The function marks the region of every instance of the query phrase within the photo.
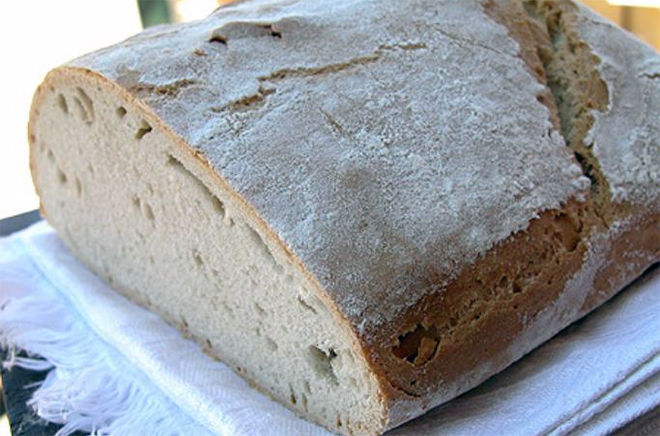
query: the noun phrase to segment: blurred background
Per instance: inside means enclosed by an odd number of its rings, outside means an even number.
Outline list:
[[[3,2],[2,15],[4,19],[0,30],[5,66],[0,71],[0,81],[3,85],[3,104],[0,109],[0,193],[0,219],[38,208],[38,201],[33,190],[28,168],[26,128],[32,93],[48,70],[79,55],[122,40],[146,27],[163,23],[188,21],[204,17],[227,0],[27,0]],[[582,0],[589,6],[638,36],[660,50],[660,0]]]
[[[5,66],[0,69],[0,81],[3,85],[3,103],[0,112],[0,219],[38,208],[38,202],[33,190],[28,167],[28,155],[26,126],[32,94],[48,70],[81,54],[118,42],[147,27],[163,23],[188,21],[204,17],[227,0],[26,0],[3,2],[0,35]],[[582,0],[589,6],[660,50],[660,0]],[[0,436],[9,436],[9,429],[0,393]]]

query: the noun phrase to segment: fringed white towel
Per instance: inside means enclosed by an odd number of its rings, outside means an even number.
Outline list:
[[[303,420],[251,388],[224,365],[205,356],[199,346],[187,340],[153,314],[138,307],[117,294],[77,262],[61,244],[50,227],[43,222],[0,242],[0,339],[4,346],[22,348],[44,359],[15,358],[4,364],[51,370],[30,402],[40,416],[63,425],[60,436],[79,429],[96,435],[139,436],[159,435],[286,436],[326,436],[330,433]],[[477,389],[411,423],[393,431],[391,435],[521,435],[605,435],[660,404],[660,273],[649,274],[614,300]]]

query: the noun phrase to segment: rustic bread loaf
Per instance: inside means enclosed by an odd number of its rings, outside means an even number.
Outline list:
[[[342,434],[380,434],[479,384],[609,298],[659,259],[660,55],[622,30],[570,1],[359,0],[253,1],[223,7],[203,21],[149,29],[124,42],[80,58],[50,72],[35,95],[30,122],[31,166],[44,215],[79,259],[121,293],[161,314],[259,388],[302,415]]]

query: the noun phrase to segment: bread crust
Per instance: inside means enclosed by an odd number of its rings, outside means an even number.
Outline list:
[[[411,310],[392,322],[393,329],[376,331],[371,337],[378,336],[365,347],[374,368],[387,388],[390,421],[387,428],[392,428],[454,397],[497,373],[576,320],[598,307],[630,283],[660,258],[658,213],[641,210],[607,228],[579,207],[569,204],[560,211],[550,211],[531,223],[529,228],[512,236],[470,266],[453,282],[427,298],[416,310]],[[580,215],[579,225],[558,236],[557,220],[576,213]],[[550,259],[550,263],[538,265],[534,259]]]
[[[364,434],[382,433],[467,390],[502,369],[581,316],[599,305],[660,259],[658,249],[658,178],[650,163],[635,161],[635,173],[648,173],[649,181],[623,181],[614,202],[609,191],[595,191],[562,134],[562,111],[553,100],[544,64],[536,52],[542,38],[523,14],[520,1],[516,14],[497,8],[510,2],[450,2],[442,19],[432,13],[437,2],[415,0],[403,17],[397,2],[383,1],[375,8],[366,1],[323,3],[249,1],[219,10],[206,20],[181,26],[154,28],[115,46],[87,55],[51,72],[33,100],[30,127],[38,117],[44,88],[62,81],[73,84],[80,76],[110,90],[141,112],[149,123],[167,133],[210,180],[230,195],[273,244],[305,274],[320,299],[352,338],[353,349],[379,380],[381,413]],[[659,121],[647,120],[641,140],[655,141],[634,146],[654,150]],[[488,65],[494,72],[459,75],[458,58],[470,66]],[[616,109],[616,102],[605,101],[593,119],[604,119]],[[602,179],[619,174],[620,166],[616,161],[600,172]],[[660,100],[657,85],[645,85],[654,91],[646,102],[652,109]],[[363,88],[367,102],[343,92]],[[658,58],[643,50],[638,54],[655,66]],[[488,18],[489,9],[505,15],[506,21]],[[424,86],[409,86],[406,75],[417,77]],[[599,138],[599,125],[582,133]],[[656,191],[641,196],[644,185]],[[537,326],[547,316],[545,331]]]

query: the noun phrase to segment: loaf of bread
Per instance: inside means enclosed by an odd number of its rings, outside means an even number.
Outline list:
[[[119,44],[81,57],[50,72],[35,94],[30,121],[31,167],[43,214],[79,259],[120,293],[163,316],[261,390],[305,417],[343,435],[376,435],[409,420],[471,388],[501,370],[615,294],[660,258],[660,56],[650,47],[570,0],[405,0],[249,0],[220,8],[205,20],[149,29]]]

